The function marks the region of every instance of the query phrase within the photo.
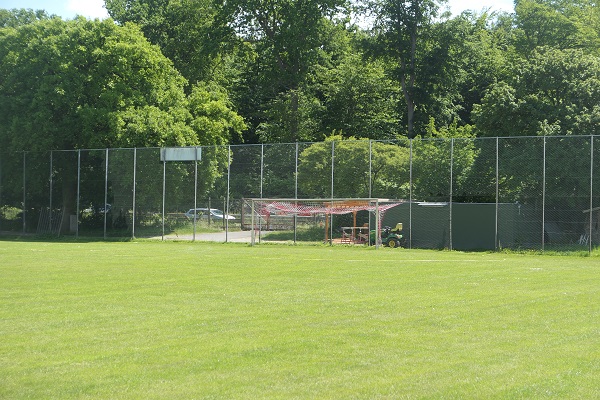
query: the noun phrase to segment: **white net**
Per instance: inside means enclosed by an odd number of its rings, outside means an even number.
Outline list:
[[[307,236],[314,241],[323,241],[331,243],[374,244],[378,245],[381,241],[379,234],[384,214],[387,210],[400,204],[400,202],[380,199],[247,199],[242,224],[253,231],[253,244],[256,232],[256,240],[271,237],[276,237],[296,242]],[[290,235],[271,233],[274,231],[288,231]],[[369,234],[376,235],[369,240]],[[305,235],[309,231],[313,235]]]

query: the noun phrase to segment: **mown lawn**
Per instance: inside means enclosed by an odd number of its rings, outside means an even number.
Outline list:
[[[473,253],[339,247],[189,243],[174,242],[77,243],[0,240],[0,399],[265,399],[480,398],[490,399],[536,398],[600,398],[600,257]]]

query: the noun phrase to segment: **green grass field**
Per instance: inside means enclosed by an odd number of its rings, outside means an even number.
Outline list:
[[[453,398],[502,399],[526,398],[589,399],[600,397],[600,257],[418,251],[348,247],[220,244],[169,242],[83,243],[0,240],[0,399],[344,399]]]

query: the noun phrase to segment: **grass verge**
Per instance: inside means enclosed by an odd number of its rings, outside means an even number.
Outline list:
[[[109,399],[220,398],[227,399],[276,398],[597,398],[600,394],[600,289],[598,284],[600,258],[488,253],[469,253],[315,246],[249,246],[232,244],[131,242],[88,243],[0,241],[0,398],[104,398]]]

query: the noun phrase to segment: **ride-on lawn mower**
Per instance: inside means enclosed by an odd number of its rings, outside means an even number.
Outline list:
[[[387,225],[381,232],[381,236],[382,244],[391,248],[401,247],[405,247],[405,239],[402,234],[402,223],[397,223],[396,227],[393,229]],[[370,230],[370,244],[373,245],[376,240],[376,230]]]

